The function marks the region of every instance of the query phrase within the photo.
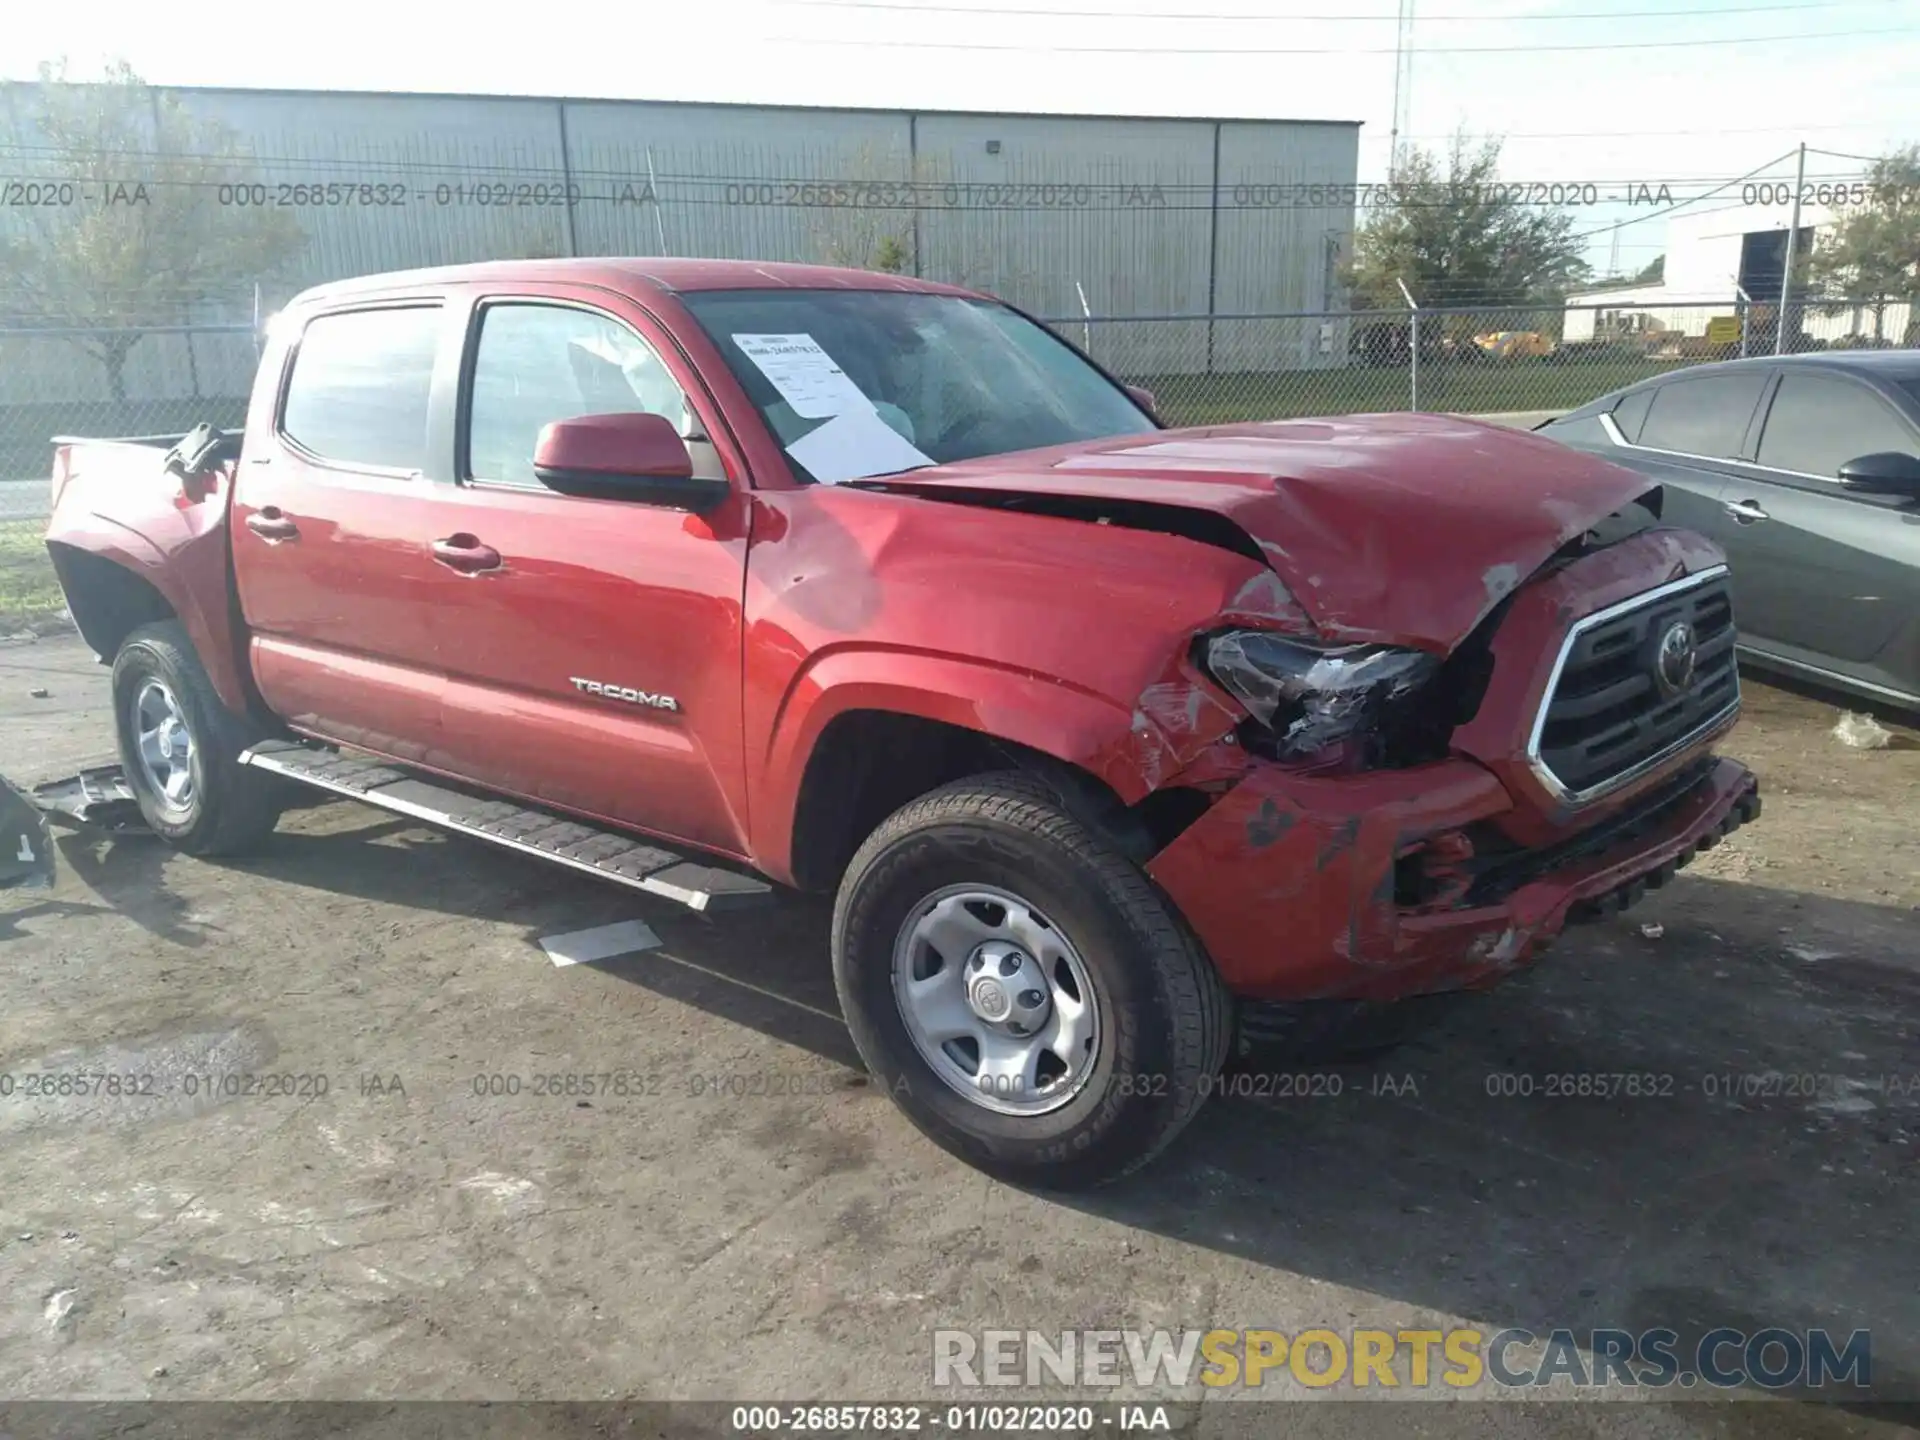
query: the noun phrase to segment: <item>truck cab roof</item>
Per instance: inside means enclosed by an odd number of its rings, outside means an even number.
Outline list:
[[[827,289],[912,292],[969,295],[977,292],[912,277],[842,267],[744,260],[634,257],[579,257],[575,258],[502,260],[374,274],[324,284],[302,292],[294,303],[301,304],[440,285],[480,283],[572,283],[593,285],[629,292],[676,293],[712,290],[780,289]]]

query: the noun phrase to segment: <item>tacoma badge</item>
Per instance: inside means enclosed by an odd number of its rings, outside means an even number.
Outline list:
[[[671,696],[571,676],[571,683],[581,692],[666,711],[679,711],[677,699]]]

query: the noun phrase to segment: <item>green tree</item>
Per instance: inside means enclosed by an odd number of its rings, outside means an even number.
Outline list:
[[[126,358],[149,328],[190,321],[207,301],[248,294],[302,248],[306,240],[289,209],[237,203],[260,195],[257,170],[228,126],[188,113],[171,94],[146,85],[124,62],[110,66],[100,83],[71,82],[64,66],[41,65],[39,87],[13,87],[0,130],[0,152],[23,158],[19,178],[51,187],[56,203],[13,208],[14,225],[0,236],[0,288],[6,309],[44,323],[89,330],[73,341],[104,366],[115,401],[124,401]]]
[[[1422,148],[1411,149],[1355,237],[1352,255],[1342,274],[1358,309],[1402,309],[1401,281],[1423,307],[1463,303],[1487,306],[1551,303],[1591,274],[1570,212],[1531,204],[1499,180],[1500,140],[1489,138],[1474,147],[1459,133],[1442,158]]]
[[[1920,295],[1920,145],[1910,145],[1878,159],[1867,172],[1867,201],[1846,211],[1830,235],[1817,238],[1807,268],[1808,284],[1823,309],[1833,312],[1856,305],[1872,308],[1875,339],[1882,338],[1887,304]]]
[[[1632,277],[1636,283],[1657,284],[1664,280],[1664,253],[1657,256]]]

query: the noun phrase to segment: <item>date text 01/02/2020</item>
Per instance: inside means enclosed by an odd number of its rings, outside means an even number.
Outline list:
[[[732,1407],[728,1417],[728,1434],[764,1437],[787,1435],[866,1433],[898,1434],[927,1432],[961,1434],[1025,1435],[1088,1434],[1108,1430],[1166,1433],[1191,1422],[1190,1407],[1148,1404],[969,1404],[938,1407],[928,1405],[857,1402],[786,1404],[751,1404]]]

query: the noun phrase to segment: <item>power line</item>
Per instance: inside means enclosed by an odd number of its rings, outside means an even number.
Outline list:
[[[1501,131],[1492,137],[1500,139],[1623,138],[1664,138],[1682,136],[1795,133],[1817,131],[1863,131],[1881,128],[1872,122],[1850,123],[1788,124],[1754,127],[1714,127],[1706,129],[1612,130],[1594,130],[1571,132],[1543,132]],[[1401,137],[1412,140],[1451,140],[1452,132],[1432,132]],[[1388,138],[1377,132],[1360,137],[1363,143],[1370,141],[1383,142]],[[1819,153],[1857,159],[1876,159],[1824,150]]]
[[[1238,12],[1094,10],[1029,6],[981,6],[911,3],[907,0],[786,0],[791,4],[816,7],[983,16],[1024,16],[1081,19],[1157,19],[1242,21],[1260,23],[1295,22],[1351,22],[1384,23],[1396,21],[1398,17],[1384,12],[1324,14],[1254,14]],[[1515,22],[1530,22],[1648,18],[1674,19],[1837,8],[1844,4],[1858,5],[1899,3],[1903,0],[1785,0],[1783,2],[1721,8],[1590,11],[1514,15],[1420,14],[1418,22],[1477,22],[1504,25]]]
[[[1718,214],[1732,214],[1739,211],[1751,208],[1742,202],[1737,202],[1691,210],[1689,215],[1694,217]],[[1571,238],[1579,239],[1598,234],[1616,232],[1625,226],[1636,222],[1630,220],[1619,225],[1611,226],[1596,231],[1582,232]],[[1646,246],[1641,248],[1664,248],[1667,242],[1646,242]],[[1690,205],[1697,203],[1697,200],[1691,200],[1683,203]],[[1650,216],[1641,218],[1655,218]]]
[[[1603,234],[1670,214],[1698,203],[1725,189],[1750,179],[1792,157],[1796,152],[1789,152],[1764,163],[1743,175],[1735,177],[1701,194],[1660,210],[1588,231],[1578,232],[1570,238],[1580,240]]]
[[[1850,152],[1840,152],[1813,147],[1809,147],[1809,154],[1818,154],[1838,158],[1862,161],[1873,164],[1887,157],[1881,156],[1872,156],[1855,154]]]
[[[1042,54],[1095,54],[1151,56],[1290,56],[1394,54],[1393,47],[1334,47],[1290,48],[1285,47],[1173,48],[1169,47],[1000,44],[968,42],[889,40],[809,36],[773,36],[770,43],[782,44]],[[1681,40],[1552,45],[1422,46],[1421,55],[1473,53],[1556,53],[1714,47],[1756,44],[1780,44],[1885,35],[1914,36],[1920,32],[1902,26],[1868,29],[1783,35],[1722,37]]]

